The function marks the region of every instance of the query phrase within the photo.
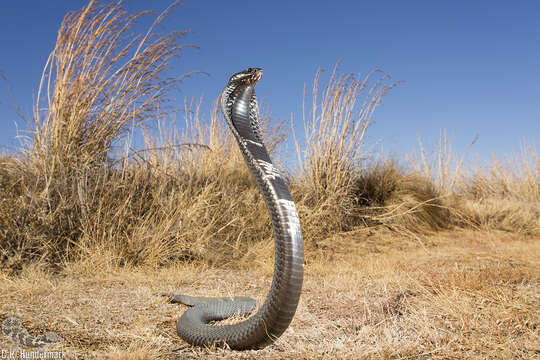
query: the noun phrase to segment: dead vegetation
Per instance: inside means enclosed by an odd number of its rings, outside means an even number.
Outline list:
[[[310,106],[305,100],[305,145],[297,141],[298,168],[286,175],[300,215],[305,242],[307,280],[299,312],[290,329],[277,344],[260,352],[234,353],[220,349],[190,349],[173,334],[178,307],[165,304],[155,293],[169,289],[211,295],[251,293],[263,299],[272,273],[272,235],[266,208],[215,105],[206,119],[199,102],[187,101],[182,112],[174,111],[168,91],[183,78],[165,78],[168,61],[190,45],[177,45],[184,32],[158,35],[152,31],[170,9],[158,16],[146,35],[136,36],[131,32],[133,23],[148,13],[129,15],[116,3],[105,5],[92,1],[85,9],[67,15],[58,33],[57,44],[45,67],[32,120],[27,122],[31,137],[20,153],[2,156],[0,164],[0,319],[19,315],[31,331],[57,330],[65,340],[64,349],[75,358],[104,357],[122,359],[222,357],[295,358],[530,358],[540,351],[538,340],[538,238],[540,234],[540,159],[533,144],[524,145],[516,157],[475,164],[452,152],[445,133],[431,154],[419,141],[419,154],[402,159],[379,159],[365,152],[365,138],[375,109],[394,84],[376,70],[361,80],[351,74],[341,74],[337,65],[324,85],[322,70],[315,75]],[[279,165],[280,144],[288,137],[283,126],[263,115],[266,141]],[[145,146],[133,150],[128,133],[140,132]],[[69,309],[60,319],[54,315],[58,308]]]
[[[289,329],[275,344],[262,350],[241,352],[212,348],[208,349],[194,348],[182,342],[175,333],[175,322],[185,307],[167,303],[156,294],[164,290],[211,296],[250,295],[263,300],[271,279],[271,261],[258,267],[235,271],[180,264],[154,270],[137,267],[123,267],[110,272],[96,271],[90,274],[86,267],[73,263],[63,269],[60,276],[52,274],[45,268],[28,267],[17,277],[0,275],[0,321],[9,316],[19,316],[31,334],[55,330],[63,339],[62,345],[52,349],[63,350],[68,358],[163,359],[233,358],[238,359],[384,359],[403,358],[428,359],[533,359],[540,350],[538,339],[540,325],[538,287],[540,283],[540,250],[538,238],[527,240],[500,232],[454,231],[423,237],[423,245],[405,236],[369,237],[351,252],[334,255],[334,259],[309,264],[306,268],[305,285],[298,311]],[[348,242],[360,241],[350,236]]]

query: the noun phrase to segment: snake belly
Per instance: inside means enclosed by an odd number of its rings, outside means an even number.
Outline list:
[[[219,298],[194,297],[185,295],[162,294],[170,297],[170,301],[191,306],[179,319],[177,325],[177,334],[189,343],[197,346],[226,345],[233,349],[255,349],[264,347],[273,342],[287,329],[295,314],[300,297],[303,279],[304,253],[300,223],[295,205],[284,179],[280,173],[273,165],[271,159],[262,139],[257,102],[254,87],[263,74],[260,68],[250,68],[233,75],[221,93],[220,104],[222,112],[237,142],[241,152],[267,206],[272,224],[275,246],[274,274],[271,287],[264,303],[255,314],[242,322],[230,325],[209,325],[211,321],[223,320],[237,314],[248,315],[258,308],[255,300],[247,297]]]

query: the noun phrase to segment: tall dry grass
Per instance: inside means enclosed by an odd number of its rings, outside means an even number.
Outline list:
[[[528,235],[540,235],[540,162],[535,143],[523,142],[520,148],[513,154],[502,159],[494,155],[489,161],[473,160],[470,149],[478,139],[476,135],[463,154],[459,154],[452,149],[452,143],[444,130],[441,134],[433,150],[427,151],[419,138],[419,155],[409,154],[405,161],[409,172],[420,173],[424,179],[428,179],[443,197],[446,205],[451,211],[451,217],[448,221],[456,225],[491,230],[498,230]]]
[[[370,161],[373,156],[366,151],[365,135],[372,122],[373,113],[386,94],[400,82],[390,82],[388,76],[376,71],[371,72],[360,81],[354,74],[341,74],[338,70],[339,61],[325,86],[321,84],[321,69],[316,73],[312,91],[312,101],[309,118],[304,115],[306,150],[297,149],[300,165],[300,172],[297,181],[300,210],[306,213],[303,224],[310,236],[310,240],[317,248],[317,243],[342,232],[354,231],[360,228],[383,227],[402,232],[436,230],[447,227],[447,210],[443,203],[440,192],[429,179],[415,171],[410,171],[397,161],[390,159]]]
[[[181,112],[175,111],[167,92],[183,78],[165,78],[168,62],[187,46],[177,44],[185,32],[157,35],[152,32],[172,8],[158,15],[146,34],[133,34],[133,24],[147,12],[130,15],[117,3],[103,5],[91,0],[87,7],[67,15],[59,31],[57,43],[45,66],[32,121],[28,123],[32,135],[27,147],[17,156],[3,156],[0,167],[0,260],[9,270],[19,271],[28,260],[61,267],[76,260],[90,271],[126,266],[160,266],[179,261],[191,261],[214,266],[247,265],[272,259],[272,234],[266,207],[215,104],[207,117],[199,102],[186,101]],[[503,230],[525,234],[539,234],[539,163],[536,149],[526,148],[517,160],[495,161],[472,172],[463,158],[453,154],[446,138],[442,137],[432,159],[420,145],[420,156],[403,161],[399,159],[370,160],[364,144],[374,111],[395,84],[377,70],[362,78],[340,72],[337,64],[325,82],[320,69],[315,75],[310,106],[304,101],[305,146],[297,144],[298,168],[287,178],[300,214],[308,258],[323,251],[332,252],[338,237],[361,239],[366,234],[379,229],[413,235],[459,226]],[[287,138],[282,124],[275,124],[267,110],[262,117],[266,143],[279,163],[280,144]],[[132,149],[129,134],[140,130],[144,139],[144,148]]]
[[[355,183],[360,174],[363,163],[367,156],[364,147],[364,137],[372,121],[372,114],[384,96],[396,83],[388,83],[388,76],[380,75],[380,71],[373,71],[361,80],[353,74],[343,74],[339,72],[339,60],[332,72],[326,85],[321,83],[322,68],[317,71],[313,82],[311,108],[306,110],[307,96],[304,88],[303,114],[305,137],[305,150],[296,141],[296,146],[299,168],[293,188],[293,192],[299,200],[300,211],[304,213],[303,225],[314,245],[334,233],[348,230],[356,224]]]
[[[189,45],[179,45],[178,41],[187,31],[159,35],[152,31],[162,21],[177,3],[173,4],[156,17],[146,34],[137,35],[132,31],[135,23],[150,12],[129,14],[117,3],[101,4],[93,0],[84,8],[66,15],[59,30],[56,45],[45,66],[38,91],[33,120],[27,124],[31,134],[31,140],[20,156],[11,158],[3,163],[4,189],[9,196],[2,202],[2,222],[5,230],[2,245],[3,258],[44,258],[55,264],[88,254],[89,244],[97,241],[105,243],[118,235],[129,233],[134,218],[139,218],[145,212],[140,205],[152,185],[146,182],[144,171],[137,173],[120,171],[109,163],[112,147],[127,131],[162,113],[162,106],[169,101],[168,90],[183,79],[163,77],[169,61]],[[116,241],[110,241],[111,254],[123,255],[115,247]]]
[[[85,9],[67,14],[59,30],[55,48],[48,58],[39,87],[32,126],[33,132],[33,148],[30,152],[50,167],[54,166],[42,159],[54,157],[56,162],[77,163],[103,162],[103,158],[109,154],[112,144],[131,126],[136,126],[159,113],[162,105],[168,101],[167,91],[183,78],[164,78],[163,74],[170,60],[175,57],[188,45],[178,45],[177,40],[188,32],[174,32],[164,35],[153,34],[153,28],[161,22],[177,3],[173,4],[156,18],[145,35],[136,35],[131,31],[135,23],[148,12],[130,15],[117,4],[99,5],[97,1],[92,0]],[[43,96],[47,98],[45,106],[41,105]]]
[[[471,170],[457,190],[458,206],[467,218],[476,225],[485,229],[494,229],[511,232],[515,232],[525,235],[540,235],[540,160],[534,143],[523,143],[521,147],[515,154],[502,159],[494,156],[488,164],[480,162]]]

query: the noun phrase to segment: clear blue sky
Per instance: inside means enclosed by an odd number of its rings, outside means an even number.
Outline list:
[[[210,102],[216,98],[231,74],[248,66],[263,67],[264,77],[257,87],[258,96],[265,98],[275,118],[286,119],[294,112],[296,121],[300,122],[303,85],[310,87],[316,68],[322,67],[329,72],[339,58],[344,58],[340,70],[364,75],[373,68],[380,68],[394,79],[406,81],[391,91],[375,114],[375,124],[369,131],[369,142],[384,139],[384,151],[397,154],[415,147],[417,132],[428,144],[436,140],[442,128],[453,134],[455,146],[462,151],[477,133],[480,137],[472,150],[486,159],[492,152],[500,156],[517,148],[522,140],[534,141],[540,132],[540,1],[467,0],[381,1],[217,1],[185,0],[183,4],[164,23],[158,31],[193,29],[194,33],[181,40],[200,46],[200,50],[188,50],[174,64],[173,71],[179,74],[194,70],[204,70],[212,76],[189,79],[175,96],[182,101],[184,97],[204,94],[207,114]],[[54,45],[57,30],[65,13],[84,6],[87,0],[3,0],[0,6],[0,67],[7,76],[24,111],[29,117],[43,66]],[[0,83],[0,146],[17,146],[15,121],[22,130],[23,125],[6,105],[11,102],[4,85]],[[160,11],[169,5],[170,1],[158,0],[150,1],[134,0],[126,4],[127,9],[136,11],[146,9]]]

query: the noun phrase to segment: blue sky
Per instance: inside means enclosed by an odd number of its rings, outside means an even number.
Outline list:
[[[486,159],[493,153],[500,156],[518,149],[521,140],[535,141],[540,131],[540,1],[462,1],[401,1],[207,1],[186,0],[159,28],[160,32],[190,29],[195,31],[181,40],[201,46],[199,50],[187,49],[181,58],[173,62],[173,72],[179,74],[194,70],[203,70],[211,75],[189,79],[174,96],[182,103],[185,96],[204,97],[206,113],[232,73],[251,66],[264,68],[264,77],[257,87],[258,96],[265,99],[275,119],[288,119],[292,112],[300,130],[302,96],[304,84],[310,89],[316,69],[321,66],[329,73],[338,59],[343,58],[340,70],[363,75],[378,67],[395,79],[405,81],[389,93],[374,114],[375,123],[369,131],[368,143],[374,144],[382,139],[383,152],[399,155],[416,147],[418,133],[429,146],[444,128],[453,136],[455,147],[462,151],[477,133],[480,138],[471,150]],[[42,70],[48,55],[53,48],[60,23],[66,12],[85,6],[86,0],[6,0],[0,4],[0,66],[12,85],[17,100],[29,117]],[[25,126],[9,108],[11,101],[3,82],[0,86],[0,145],[5,149],[16,147],[16,122],[22,130]],[[147,9],[161,11],[172,2],[161,0],[147,1],[133,0],[124,5],[131,11]]]

